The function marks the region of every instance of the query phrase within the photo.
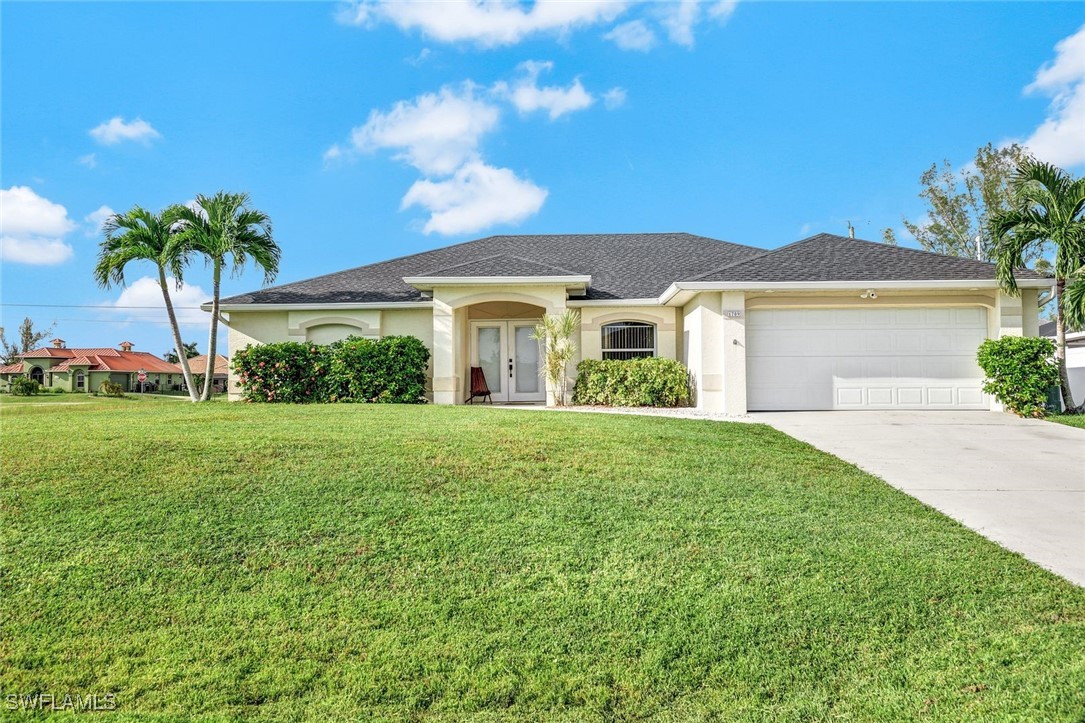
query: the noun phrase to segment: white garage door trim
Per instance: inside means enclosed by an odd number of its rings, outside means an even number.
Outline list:
[[[983,375],[975,360],[977,348],[987,335],[987,309],[978,305],[947,307],[861,307],[756,309],[748,311],[746,327],[747,355],[747,407],[751,410],[988,409],[990,402],[982,390]]]

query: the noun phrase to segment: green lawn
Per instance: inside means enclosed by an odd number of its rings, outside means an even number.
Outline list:
[[[1054,414],[1046,417],[1047,420],[1074,427],[1085,428],[1085,415]]]
[[[6,693],[116,693],[117,721],[159,713],[165,718],[589,720],[1081,720],[1085,705],[1085,593],[854,468],[764,426],[646,417],[436,407],[131,404],[119,399],[74,406],[2,407],[0,683]]]

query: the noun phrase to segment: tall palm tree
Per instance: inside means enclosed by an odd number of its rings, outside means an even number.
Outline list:
[[[180,255],[186,259],[192,254],[202,255],[211,267],[213,291],[208,349],[208,360],[216,359],[222,269],[229,264],[232,275],[238,276],[250,260],[264,272],[264,283],[270,283],[277,275],[281,251],[273,239],[270,216],[250,206],[251,200],[248,194],[220,191],[212,196],[196,195],[194,206],[180,207],[178,211],[180,232],[179,239]],[[206,374],[200,400],[210,399],[213,374]]]
[[[1080,304],[1085,303],[1080,294],[1081,285],[1085,279],[1085,179],[1076,179],[1053,165],[1027,157],[1018,166],[1011,180],[1012,207],[994,216],[990,222],[991,237],[996,241],[997,275],[1004,289],[1011,293],[1018,292],[1014,270],[1023,266],[1025,253],[1049,241],[1055,250],[1052,268],[1055,281],[1056,328],[1056,356],[1059,368],[1061,392],[1067,410],[1073,413],[1085,413],[1085,405],[1075,406],[1066,369],[1066,328],[1068,312],[1071,318],[1082,316],[1083,308],[1071,308],[1071,303]],[[1067,300],[1068,283],[1072,292]]]
[[[176,347],[183,348],[179,327],[168,287],[167,268],[173,276],[178,289],[182,283],[184,260],[176,251],[174,227],[176,206],[157,214],[137,205],[125,213],[113,214],[103,224],[104,237],[99,246],[98,260],[94,270],[95,279],[102,288],[125,284],[124,272],[128,262],[145,261],[153,263],[157,267],[159,283]],[[193,402],[199,401],[187,359],[182,356],[179,361],[186,386]]]

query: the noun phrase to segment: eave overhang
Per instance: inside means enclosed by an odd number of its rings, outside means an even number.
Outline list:
[[[698,293],[706,291],[743,291],[747,292],[766,291],[841,291],[873,289],[878,290],[936,290],[959,289],[998,289],[1001,283],[993,279],[974,280],[892,280],[785,282],[677,282],[670,285],[657,300],[659,304],[671,306],[682,306]],[[1052,289],[1053,279],[1017,279],[1018,288]]]

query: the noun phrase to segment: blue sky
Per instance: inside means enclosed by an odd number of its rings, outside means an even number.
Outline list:
[[[111,346],[125,338],[159,354],[173,345],[155,309],[24,307],[15,304],[154,306],[161,303],[147,268],[131,268],[128,289],[98,290],[91,277],[100,215],[137,204],[156,209],[221,189],[249,191],[256,206],[270,214],[283,252],[282,283],[494,233],[685,231],[771,248],[819,231],[844,233],[849,219],[863,238],[922,215],[917,178],[935,160],[966,164],[980,145],[1017,140],[1079,175],[1085,160],[1085,5],[1078,3],[582,3],[499,5],[462,2],[398,4],[238,3],[1,4],[3,255],[0,321],[10,332],[27,313],[75,346]],[[176,303],[191,307],[207,297],[208,273],[196,265]],[[206,332],[199,312],[189,312],[184,335],[206,348]],[[261,275],[253,271],[225,283],[226,294],[258,288]]]

